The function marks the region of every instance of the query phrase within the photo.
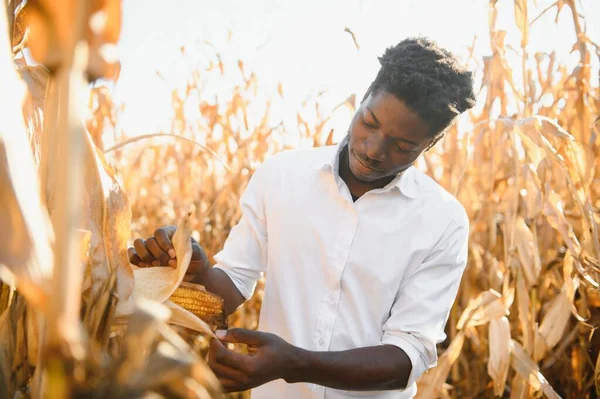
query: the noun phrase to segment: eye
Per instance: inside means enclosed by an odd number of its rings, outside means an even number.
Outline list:
[[[396,147],[397,151],[401,152],[402,153],[410,153],[414,151],[403,148],[400,144],[396,143]]]
[[[371,129],[376,129],[377,127],[377,126],[373,124],[368,122],[364,119],[362,120],[362,124]]]

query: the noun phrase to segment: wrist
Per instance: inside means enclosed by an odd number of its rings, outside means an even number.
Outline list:
[[[285,365],[282,378],[288,383],[295,383],[302,382],[302,377],[305,373],[305,370],[309,369],[311,362],[311,353],[308,351],[290,344],[291,350]]]

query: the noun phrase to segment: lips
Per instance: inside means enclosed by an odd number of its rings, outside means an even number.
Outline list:
[[[382,170],[369,165],[369,164],[361,159],[357,154],[353,152],[354,158],[356,162],[356,163],[362,170],[368,174],[375,174],[380,173],[383,171]]]

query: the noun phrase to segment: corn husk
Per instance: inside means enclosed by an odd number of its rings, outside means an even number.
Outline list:
[[[168,300],[182,282],[190,263],[192,254],[190,221],[188,215],[180,221],[172,239],[177,261],[177,265],[174,269],[168,265],[144,268],[136,267],[132,265],[135,284],[133,294],[129,300],[120,303],[117,307],[117,317],[124,318],[130,313],[135,305],[135,301],[141,299],[150,300],[167,305],[172,312],[171,323],[188,328],[214,336],[213,331],[207,323],[192,313]]]

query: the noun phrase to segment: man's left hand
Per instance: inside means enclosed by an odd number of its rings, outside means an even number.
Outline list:
[[[220,381],[226,392],[237,392],[250,389],[280,378],[285,378],[297,353],[298,349],[281,338],[273,334],[250,330],[236,328],[225,331],[216,331],[220,340],[213,339],[210,346],[209,359],[209,366]],[[249,354],[245,355],[228,350],[221,341],[228,343],[241,343],[247,345]]]

